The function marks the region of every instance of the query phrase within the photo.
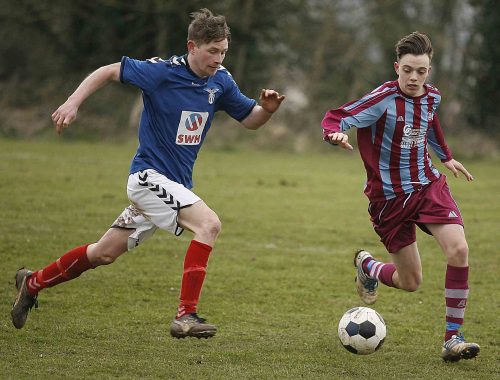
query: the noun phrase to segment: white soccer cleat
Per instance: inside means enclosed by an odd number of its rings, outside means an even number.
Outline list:
[[[372,256],[369,252],[362,250],[355,252],[354,265],[357,269],[357,274],[355,280],[358,294],[363,301],[364,302],[369,305],[376,303],[377,296],[378,280],[372,278],[367,275],[363,270],[362,265],[363,261],[368,258],[372,258]]]
[[[466,342],[462,334],[457,335],[453,335],[452,338],[445,342],[443,346],[441,356],[444,361],[449,361],[454,362],[458,361],[462,359],[471,359],[477,356],[480,350],[479,344]]]

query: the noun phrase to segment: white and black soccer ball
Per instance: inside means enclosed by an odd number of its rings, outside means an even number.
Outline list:
[[[343,315],[339,322],[338,329],[338,336],[344,348],[353,353],[363,355],[370,354],[378,350],[384,342],[386,335],[386,325],[384,320],[380,314],[374,310],[366,307],[357,307],[349,310]]]

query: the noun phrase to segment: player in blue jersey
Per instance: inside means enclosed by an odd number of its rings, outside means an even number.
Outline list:
[[[447,168],[457,177],[460,171],[471,182],[472,176],[461,163],[454,159],[445,141],[436,112],[441,99],[439,90],[425,83],[431,69],[432,47],[430,39],[424,34],[415,32],[399,40],[396,46],[397,61],[394,66],[398,79],[384,84],[362,98],[327,112],[322,123],[324,140],[352,151],[346,131],[352,127],[357,127],[358,147],[368,175],[365,192],[370,201],[369,212],[374,229],[390,254],[392,263],[385,263],[374,259],[370,253],[363,250],[356,252],[354,262],[357,272],[356,281],[358,293],[366,304],[373,304],[376,300],[379,281],[388,286],[409,291],[417,290],[422,280],[422,268],[416,240],[416,226],[434,236],[447,258],[447,267],[445,279],[446,323],[442,356],[445,361],[456,361],[475,357],[480,349],[479,345],[465,341],[459,330],[463,323],[469,290],[468,281],[468,248],[460,212],[448,188],[445,175],[439,173],[432,163],[428,150],[429,144]]]
[[[216,213],[192,191],[192,170],[199,150],[211,125],[215,112],[224,111],[248,129],[257,129],[267,122],[285,98],[274,90],[263,89],[258,103],[242,94],[230,74],[222,65],[229,46],[230,32],[223,15],[213,15],[207,8],[194,13],[188,29],[187,54],[165,60],[156,58],[140,61],[125,57],[120,62],[101,67],[88,76],[68,99],[51,115],[59,134],[75,120],[79,108],[85,99],[105,84],[119,81],[142,89],[144,107],[139,128],[139,146],[131,164],[127,190],[131,205],[127,207],[98,242],[74,248],[43,269],[32,271],[22,268],[16,274],[17,295],[11,314],[14,327],[21,328],[25,325],[28,313],[33,306],[37,306],[37,297],[40,290],[75,278],[87,270],[112,263],[122,254],[140,244],[160,228],[179,236],[185,228],[194,234],[186,253],[177,314],[171,325],[170,334],[177,338],[191,337],[206,338],[216,335],[216,327],[197,315],[197,307],[210,254],[221,229],[221,223]]]

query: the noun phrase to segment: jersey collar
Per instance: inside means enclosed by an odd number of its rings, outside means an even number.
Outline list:
[[[427,96],[429,92],[429,88],[428,88],[427,84],[425,84],[423,85],[424,89],[424,93],[422,95],[414,97],[408,95],[404,93],[401,89],[399,85],[399,83],[397,80],[395,81],[399,94],[405,98],[409,99],[410,100],[419,100]]]

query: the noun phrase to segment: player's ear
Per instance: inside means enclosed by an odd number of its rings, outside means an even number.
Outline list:
[[[195,42],[192,40],[188,40],[187,45],[188,53],[190,53],[190,54],[194,52],[195,47],[197,46]]]
[[[394,68],[397,74],[399,74],[399,64],[396,60],[396,62],[394,62]]]

